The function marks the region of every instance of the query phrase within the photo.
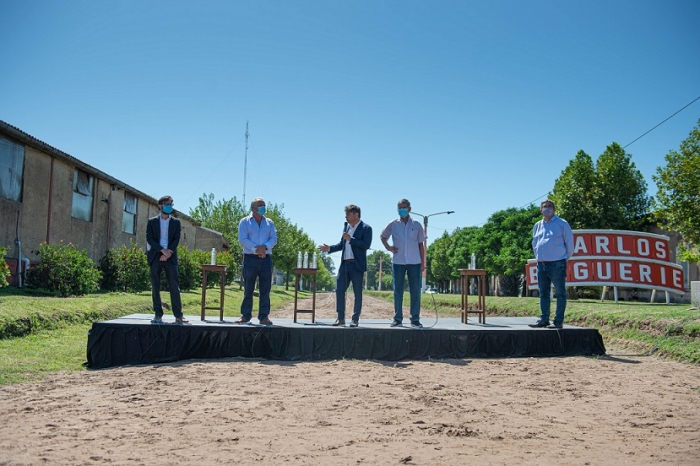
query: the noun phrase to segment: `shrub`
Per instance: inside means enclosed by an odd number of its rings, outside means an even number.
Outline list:
[[[0,288],[7,286],[9,284],[7,280],[11,273],[10,269],[6,262],[5,257],[7,253],[7,248],[0,247]]]
[[[195,288],[201,286],[201,270],[196,251],[190,251],[185,245],[180,245],[178,248],[178,267],[180,286],[180,290],[190,290]],[[167,280],[163,279],[166,283],[164,289],[167,289]]]
[[[150,270],[147,262],[147,258],[143,251],[134,243],[131,240],[129,246],[123,245],[119,247],[108,250],[106,254],[100,261],[100,268],[102,271],[102,288],[107,290],[114,291],[139,292],[150,289]]]
[[[102,273],[102,277],[100,287],[102,289],[110,291],[115,291],[118,289],[117,280],[118,256],[115,249],[108,249],[105,255],[100,259],[99,266]]]
[[[42,243],[38,251],[33,252],[39,255],[41,262],[30,270],[28,276],[29,287],[43,288],[49,291],[58,292],[60,296],[83,295],[97,290],[101,274],[95,263],[89,258],[85,249],[79,251],[72,243],[65,245],[62,241],[57,244]]]
[[[521,275],[504,275],[499,277],[499,281],[501,289],[501,295],[504,296],[516,297],[519,293],[522,285],[522,279]]]
[[[211,256],[211,251],[196,250],[190,250],[184,245],[178,246],[178,267],[180,290],[190,290],[202,286],[202,273],[201,266],[205,264],[210,264]],[[217,253],[217,265],[228,265],[226,273],[226,283],[231,284],[239,272],[239,267],[235,258],[231,253],[227,252]],[[220,274],[212,272],[207,273],[207,289],[216,286],[220,286],[221,280]],[[165,291],[169,290],[164,272],[161,276],[161,289]]]
[[[235,257],[229,252],[217,252],[216,259],[216,265],[226,265],[227,267],[226,271],[225,284],[231,284],[238,275],[237,274],[239,270]],[[209,272],[207,275],[207,288],[211,288],[215,286],[219,287],[221,284],[221,277],[220,273],[214,272]],[[211,258],[211,251],[201,251],[197,250],[192,252],[196,254],[197,262],[201,264],[210,264]]]
[[[226,284],[230,284],[233,283],[234,279],[238,277],[240,273],[240,259],[236,258],[232,253],[227,251],[228,252],[223,252],[217,253],[217,257],[216,261],[218,265],[227,265],[226,276]],[[220,283],[220,280],[216,283]]]

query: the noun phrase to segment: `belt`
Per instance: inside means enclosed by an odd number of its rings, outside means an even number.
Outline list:
[[[245,256],[250,257],[260,258],[260,256],[256,254],[244,254]]]
[[[566,261],[566,259],[560,259],[562,260],[550,261],[537,261],[538,264],[544,264],[553,263],[557,262]]]
[[[343,259],[342,262],[353,262],[356,260],[352,259]]]

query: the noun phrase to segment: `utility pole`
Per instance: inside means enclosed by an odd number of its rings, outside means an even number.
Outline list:
[[[246,189],[247,167],[247,162],[248,142],[249,136],[248,125],[248,121],[246,121],[245,146],[244,168],[243,191],[243,208],[246,209]],[[241,254],[239,289],[243,289],[243,263],[242,259],[243,257]],[[274,276],[274,267],[273,269],[273,278]]]
[[[378,287],[378,291],[381,291],[382,289],[382,270],[383,258],[383,254],[380,250],[379,269],[379,276]]]
[[[245,150],[244,169],[243,192],[243,206],[245,209],[246,203],[246,188],[247,166],[247,162],[248,142],[249,136],[248,125],[248,121],[246,122],[245,145]]]
[[[411,212],[411,214],[421,216],[424,220],[424,231],[425,235],[424,248],[424,252],[427,256],[428,224],[428,218],[432,216],[444,214],[451,214],[455,211],[444,211],[446,212],[441,212],[425,215],[414,212]],[[427,263],[426,268],[422,273],[422,286],[421,291],[425,292],[427,288]],[[426,262],[427,258],[426,256]]]

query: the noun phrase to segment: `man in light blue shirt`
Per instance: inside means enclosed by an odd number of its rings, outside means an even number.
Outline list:
[[[538,328],[544,327],[562,329],[567,301],[566,283],[567,261],[573,255],[574,249],[573,233],[568,223],[555,215],[555,203],[548,199],[541,203],[541,211],[543,218],[534,225],[532,245],[537,263],[538,281],[541,315],[537,322],[529,327]],[[552,286],[554,286],[556,295],[556,311],[553,325],[549,323],[550,309],[550,295]]]
[[[241,318],[236,322],[241,324],[250,322],[252,318],[253,296],[256,280],[258,280],[259,290],[259,313],[258,318],[261,325],[273,325],[269,318],[270,306],[270,296],[273,266],[271,257],[272,249],[277,244],[277,233],[274,223],[264,216],[266,209],[265,201],[261,198],[255,198],[251,203],[251,214],[243,218],[239,224],[238,239],[243,248],[243,266],[244,296],[241,306]]]
[[[424,248],[425,234],[422,224],[410,217],[411,206],[407,199],[403,199],[398,202],[397,208],[399,217],[388,224],[382,232],[380,238],[386,249],[392,253],[392,272],[394,291],[394,298],[395,316],[390,326],[394,327],[402,325],[403,315],[402,307],[404,290],[405,276],[408,275],[408,281],[410,296],[410,320],[413,328],[422,328],[420,321],[420,298],[421,274],[425,267],[425,252]],[[392,245],[388,243],[389,238],[392,238]]]

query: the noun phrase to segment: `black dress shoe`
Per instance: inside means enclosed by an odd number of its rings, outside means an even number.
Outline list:
[[[529,324],[528,326],[532,328],[544,328],[549,326],[550,324],[550,322],[549,321],[545,321],[540,319],[534,324]]]
[[[359,324],[358,321],[352,320],[349,326],[352,327],[358,327]]]
[[[563,328],[563,324],[554,322],[546,328],[555,329],[561,329]]]
[[[336,326],[344,326],[345,324],[345,320],[342,320],[338,319],[331,325]]]

